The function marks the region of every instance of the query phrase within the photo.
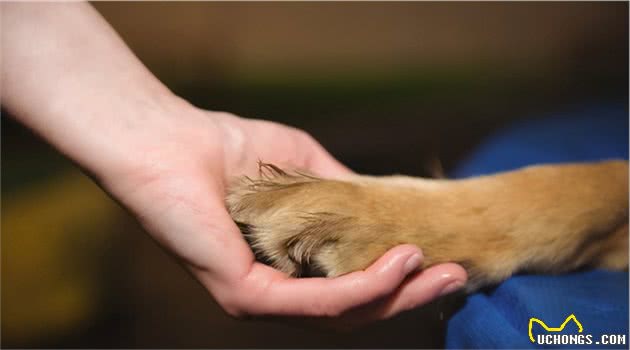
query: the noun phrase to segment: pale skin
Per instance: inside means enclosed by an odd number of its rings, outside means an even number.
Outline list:
[[[331,324],[346,323],[357,324],[390,317],[402,311],[416,307],[461,287],[467,279],[466,272],[458,264],[446,263],[416,273],[423,260],[421,249],[412,245],[402,245],[392,248],[365,270],[334,278],[298,279],[255,261],[252,252],[226,210],[224,200],[226,185],[231,178],[244,174],[256,174],[257,160],[304,169],[326,178],[341,178],[352,173],[304,131],[271,122],[241,118],[227,113],[200,110],[174,95],[143,66],[109,25],[86,3],[2,3],[2,104],[18,121],[31,129],[90,174],[99,185],[134,215],[153,238],[180,260],[229,315],[236,316],[316,317]]]

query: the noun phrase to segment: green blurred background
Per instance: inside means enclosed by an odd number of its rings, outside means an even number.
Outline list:
[[[342,161],[355,170],[373,174],[402,173],[424,177],[434,159],[440,159],[447,171],[464,159],[489,133],[516,120],[590,102],[628,102],[628,3],[582,2],[441,3],[419,2],[391,3],[368,2],[284,3],[114,2],[94,4],[145,64],[174,91],[200,107],[283,122],[307,130]],[[280,323],[233,320],[225,316],[200,285],[144,234],[137,224],[78,169],[2,113],[2,347],[442,347],[446,321],[457,303],[447,298],[358,332],[339,334]]]

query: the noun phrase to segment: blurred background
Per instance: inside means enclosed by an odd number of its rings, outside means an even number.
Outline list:
[[[628,109],[628,4],[597,2],[440,3],[422,2],[386,3],[373,2],[307,3],[98,2],[93,4],[140,58],[170,88],[199,107],[282,122],[307,130],[338,158],[356,171],[373,174],[400,173],[424,177],[437,158],[448,172],[458,166],[489,134],[515,121],[595,103],[620,103]],[[237,321],[225,316],[200,285],[144,234],[137,224],[78,169],[2,113],[2,347],[386,347],[442,347],[447,318],[458,305],[452,299],[442,299],[389,321],[377,323],[360,332],[340,334],[304,328],[296,325],[262,321]]]

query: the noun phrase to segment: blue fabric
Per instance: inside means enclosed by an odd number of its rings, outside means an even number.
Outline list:
[[[628,273],[597,270],[579,272],[558,276],[532,275],[514,276],[495,288],[469,296],[464,306],[448,321],[446,348],[576,348],[581,347],[592,348],[605,347],[596,343],[602,334],[622,334],[626,336],[626,345],[607,346],[611,348],[627,348],[630,343],[628,332]],[[625,106],[592,106],[564,113],[555,114],[516,123],[493,136],[478,148],[454,173],[454,177],[466,177],[508,170],[536,163],[551,163],[585,161],[618,158],[628,159],[628,111]],[[535,345],[529,340],[528,329],[529,318],[536,317],[551,327],[559,327],[570,314],[574,314],[583,326],[583,334],[592,334],[592,345]],[[569,323],[561,333],[547,333],[538,323],[532,326],[534,337],[538,334],[577,334],[577,325]]]

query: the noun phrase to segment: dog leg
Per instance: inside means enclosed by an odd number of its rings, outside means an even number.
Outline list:
[[[623,160],[596,163],[534,166],[494,175],[460,180],[425,179],[400,176],[380,177],[358,176],[345,180],[327,180],[300,173],[287,173],[270,164],[261,164],[260,179],[239,178],[229,189],[226,201],[229,212],[239,225],[258,257],[284,272],[296,276],[315,275],[336,276],[365,268],[393,246],[405,243],[415,244],[423,250],[425,258],[422,268],[445,262],[460,263],[469,273],[468,291],[499,282],[518,271],[557,273],[588,265],[616,269],[626,268],[628,264],[628,163]]]

